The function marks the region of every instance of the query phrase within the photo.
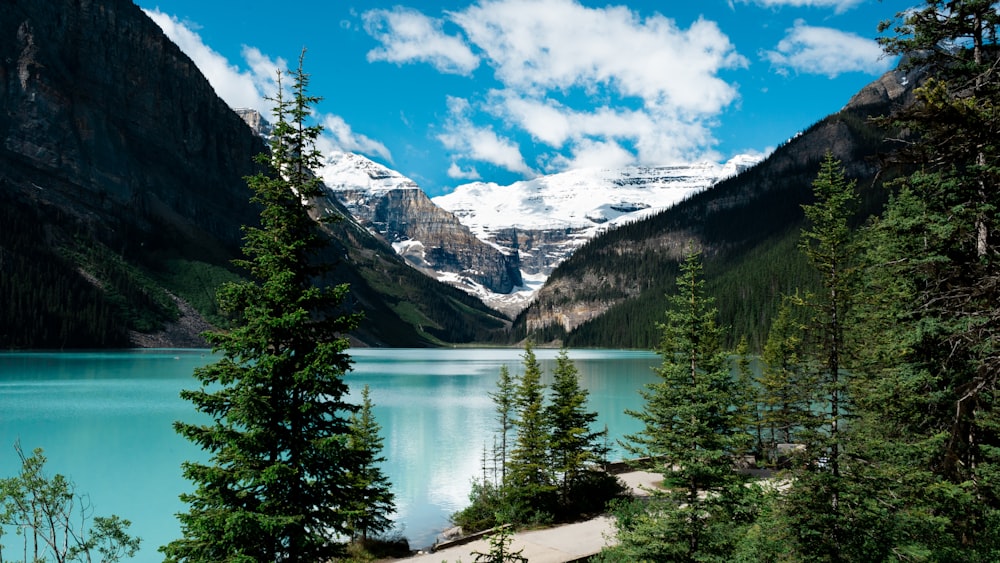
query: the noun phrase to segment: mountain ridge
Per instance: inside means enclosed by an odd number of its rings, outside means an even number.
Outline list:
[[[0,348],[96,348],[137,346],[146,341],[162,345],[188,345],[185,338],[169,336],[186,309],[175,304],[174,297],[199,306],[196,314],[220,322],[213,298],[217,284],[244,276],[230,262],[240,255],[243,225],[257,225],[260,217],[244,178],[259,171],[253,157],[267,149],[265,143],[217,94],[192,61],[131,0],[10,0],[0,3],[0,31],[7,40],[0,42],[0,203],[0,302]],[[509,321],[459,290],[434,282],[407,266],[390,247],[348,219],[326,228],[332,244],[323,257],[334,264],[328,283],[350,282],[352,306],[365,312],[366,319],[352,337],[355,345],[424,346],[468,342],[505,326]],[[340,205],[329,201],[327,212],[343,215]],[[136,335],[159,335],[151,340]]]
[[[655,323],[662,318],[663,295],[672,291],[673,278],[689,244],[694,244],[704,255],[706,278],[719,306],[720,322],[735,334],[748,335],[758,351],[781,294],[809,285],[795,248],[802,217],[802,204],[811,203],[811,184],[827,150],[842,162],[847,177],[856,180],[863,209],[855,223],[859,224],[882,207],[889,190],[873,189],[897,174],[887,157],[898,145],[870,119],[889,114],[913,102],[913,88],[922,80],[920,71],[893,70],[881,76],[853,96],[842,110],[821,120],[777,148],[768,157],[740,175],[721,182],[654,216],[625,226],[591,241],[556,269],[531,305],[516,317],[512,339],[530,337],[537,342],[557,342],[572,346],[650,347],[656,345]],[[745,258],[765,256],[777,263],[746,267]]]
[[[331,153],[319,173],[329,192],[375,235],[383,237],[412,266],[434,278],[467,291],[495,309],[514,315],[524,308],[555,267],[587,241],[608,230],[662,210],[759,162],[759,157],[742,154],[722,164],[707,161],[669,166],[635,166],[618,169],[579,169],[518,182],[507,186],[484,182],[460,185],[449,194],[429,199],[416,182],[394,170],[353,153]]]

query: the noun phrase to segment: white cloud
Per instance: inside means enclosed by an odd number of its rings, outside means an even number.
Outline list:
[[[721,71],[749,65],[715,23],[700,18],[685,28],[658,13],[644,18],[626,7],[587,8],[572,0],[483,0],[460,11],[446,13],[444,20],[433,20],[412,10],[374,11],[365,13],[368,31],[384,45],[369,60],[426,61],[443,72],[455,72],[437,58],[442,40],[457,42],[459,36],[447,36],[441,31],[446,23],[457,25],[468,42],[458,52],[467,65],[452,64],[459,69],[474,69],[475,53],[492,68],[498,87],[465,103],[458,119],[454,108],[439,140],[459,159],[484,160],[524,174],[532,173],[511,138],[526,132],[543,151],[538,160],[552,166],[577,164],[585,154],[609,162],[629,161],[650,164],[662,164],[709,155],[715,140],[709,132],[715,118],[738,98],[737,88],[719,76]],[[509,132],[474,126],[484,116],[502,118]],[[419,45],[421,36],[430,38],[425,46]]]
[[[589,139],[583,139],[573,147],[570,156],[558,155],[549,165],[554,170],[596,167],[601,168],[620,168],[635,163],[635,156],[629,151],[622,147],[616,141],[597,141]]]
[[[808,26],[801,20],[797,20],[773,51],[764,51],[761,56],[772,63],[780,73],[787,73],[789,69],[799,73],[828,75],[831,79],[845,72],[862,72],[874,75],[882,74],[891,67],[891,62],[876,41],[853,34],[830,28]]]
[[[253,108],[267,116],[270,112],[271,104],[264,98],[276,92],[273,72],[267,73],[271,69],[283,67],[285,63],[280,59],[273,61],[265,57],[255,50],[245,50],[245,56],[253,57],[252,71],[243,71],[233,65],[223,56],[204,44],[199,34],[193,31],[189,25],[180,22],[177,18],[156,10],[143,10],[184,53],[188,55],[209,81],[216,92],[231,108]]]
[[[546,92],[580,88],[596,93],[599,89],[621,97],[639,98],[647,105],[673,105],[693,114],[717,112],[736,97],[735,88],[717,76],[718,70],[746,65],[746,60],[737,54],[729,40],[712,21],[697,20],[686,30],[678,27],[674,21],[658,14],[643,20],[626,7],[587,8],[571,0],[552,0],[545,2],[530,0],[496,0],[473,5],[463,12],[451,14],[451,19],[463,29],[471,42],[480,49],[495,69],[496,77],[508,88],[528,95],[543,96]]]
[[[241,53],[248,70],[243,70],[232,64],[223,56],[206,45],[190,25],[180,22],[177,18],[155,10],[144,10],[146,14],[158,24],[167,36],[187,54],[206,77],[219,96],[232,108],[253,108],[267,118],[271,116],[273,105],[267,98],[273,98],[277,92],[277,71],[285,72],[287,65],[282,58],[272,59],[255,48],[243,45]],[[316,145],[324,154],[334,150],[358,152],[383,158],[391,162],[390,152],[383,144],[353,131],[341,117],[331,114],[317,114],[316,118],[326,129]]]
[[[461,155],[465,158],[489,163],[513,172],[533,177],[536,173],[526,164],[516,143],[500,136],[490,127],[478,127],[467,117],[471,105],[464,99],[451,97],[448,101],[450,114],[445,126],[445,132],[437,136],[445,148]]]
[[[784,6],[799,7],[834,8],[836,13],[843,13],[864,1],[862,0],[739,0],[743,3],[753,3],[765,7],[775,8]]]
[[[342,117],[330,114],[326,114],[321,117],[324,133],[318,143],[318,148],[325,153],[335,150],[360,153],[380,157],[389,162],[393,161],[390,152],[384,144],[368,137],[354,132]]]
[[[450,178],[461,180],[480,180],[481,176],[474,166],[467,169],[462,169],[457,163],[452,162],[449,167],[447,173]]]
[[[472,72],[479,64],[479,60],[460,38],[449,36],[442,31],[442,22],[430,18],[415,10],[399,7],[392,10],[372,10],[362,14],[366,31],[381,43],[381,47],[372,50],[367,54],[368,61],[385,61],[400,64],[412,62],[428,62],[441,72],[466,75]]]

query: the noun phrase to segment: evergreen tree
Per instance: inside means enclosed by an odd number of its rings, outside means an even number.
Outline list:
[[[611,552],[627,553],[651,560],[693,561],[722,556],[731,551],[736,529],[734,518],[745,492],[733,467],[733,455],[742,441],[743,432],[736,428],[738,391],[731,376],[727,357],[720,347],[722,334],[715,321],[716,311],[705,294],[700,254],[691,247],[677,279],[677,293],[670,296],[665,322],[659,325],[663,337],[657,350],[662,357],[662,364],[656,371],[660,381],[649,384],[640,392],[647,403],[642,411],[625,411],[645,425],[638,433],[627,436],[623,446],[633,455],[647,457],[664,479],[665,490],[657,495],[660,499],[640,514],[618,522],[619,547]]]
[[[549,443],[550,429],[544,408],[544,387],[541,381],[542,371],[529,341],[525,346],[523,357],[524,372],[519,379],[514,396],[514,403],[516,411],[516,429],[515,442],[508,465],[506,486],[515,516],[515,522],[524,523],[551,520],[552,514],[554,486],[552,472],[549,466]]]
[[[306,202],[320,194],[319,181],[312,172],[321,158],[314,144],[322,128],[304,123],[318,98],[307,95],[308,78],[300,61],[293,73],[293,97],[287,100],[279,82],[270,152],[258,158],[268,170],[248,179],[254,202],[262,207],[260,227],[245,227],[244,259],[236,263],[247,270],[252,281],[225,284],[219,291],[220,306],[233,317],[232,331],[208,333],[207,338],[223,358],[194,372],[202,387],[181,394],[212,421],[208,423],[174,423],[178,432],[210,453],[208,463],[184,462],[183,474],[197,486],[195,492],[181,495],[189,510],[179,515],[183,537],[161,548],[169,561],[206,562],[253,561],[328,561],[342,551],[338,538],[350,532],[347,508],[355,497],[353,478],[362,456],[347,445],[350,434],[349,415],[357,408],[344,400],[348,389],[343,376],[352,367],[345,333],[356,326],[357,316],[342,312],[348,286],[317,288],[316,281],[325,269],[314,261],[325,243],[309,213],[311,208]]]
[[[383,439],[380,434],[381,428],[374,416],[369,386],[365,385],[362,390],[362,403],[359,411],[351,416],[349,447],[359,458],[358,466],[353,475],[353,498],[348,509],[348,526],[354,539],[359,539],[363,542],[368,540],[371,534],[378,534],[389,530],[393,524],[389,516],[394,512],[394,495],[391,491],[391,484],[379,466],[386,460],[380,455],[383,448]]]
[[[500,433],[500,443],[497,455],[497,463],[500,468],[501,478],[500,483],[506,483],[506,477],[508,453],[508,437],[516,422],[514,417],[515,413],[514,395],[517,382],[511,376],[507,365],[501,365],[496,391],[489,395],[494,404]]]
[[[569,358],[564,348],[559,352],[551,390],[551,400],[545,412],[551,432],[549,446],[551,462],[557,481],[559,505],[570,512],[574,512],[573,508],[594,499],[582,498],[599,492],[590,490],[587,495],[581,495],[582,485],[593,482],[588,477],[593,466],[601,461],[606,455],[602,440],[606,433],[592,431],[591,427],[598,417],[596,412],[586,411],[589,392],[580,387],[577,368]]]
[[[841,424],[846,415],[845,376],[849,355],[846,346],[847,319],[857,287],[856,247],[848,220],[853,215],[856,196],[854,182],[847,182],[840,162],[828,151],[813,184],[815,203],[803,206],[807,224],[803,230],[800,247],[819,277],[821,290],[805,295],[799,303],[809,311],[803,334],[811,340],[804,366],[811,371],[807,404],[812,406],[810,415],[801,418],[803,424],[795,440],[805,446],[805,451],[796,458],[791,489],[785,502],[792,528],[798,539],[801,557],[827,561],[844,560],[852,542],[849,512],[844,505],[844,491],[850,485],[843,468],[845,438]]]
[[[761,424],[763,428],[762,449],[772,461],[777,460],[777,444],[790,444],[796,441],[797,431],[802,428],[810,412],[809,394],[815,385],[800,362],[801,358],[804,327],[796,317],[796,302],[800,302],[798,296],[784,298],[769,330],[761,358],[763,365],[757,380],[761,407]]]
[[[736,432],[734,436],[734,455],[737,459],[737,466],[746,467],[750,461],[747,457],[760,452],[761,435],[762,431],[761,413],[758,402],[758,395],[755,385],[749,346],[746,338],[742,336],[735,349],[736,369],[736,376],[734,396],[733,401],[736,409],[733,424]]]
[[[881,27],[896,34],[882,40],[889,54],[903,54],[910,64],[927,70],[929,77],[916,92],[917,101],[898,121],[910,134],[903,158],[916,172],[902,180],[882,218],[870,230],[868,282],[876,298],[866,309],[873,346],[866,347],[866,370],[857,393],[858,411],[868,435],[869,464],[890,486],[878,497],[893,509],[894,531],[915,523],[913,530],[892,538],[896,544],[939,560],[997,560],[1000,554],[1000,417],[997,411],[1000,329],[1000,274],[998,192],[1000,173],[1000,128],[997,30],[1000,23],[997,2],[927,0],[922,8],[903,13]],[[905,482],[893,481],[908,465],[911,469]]]

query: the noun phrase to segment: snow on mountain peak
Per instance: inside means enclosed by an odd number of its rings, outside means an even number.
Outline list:
[[[624,222],[637,220],[670,207],[728,177],[733,176],[762,160],[760,156],[740,155],[723,164],[709,161],[665,166],[635,166],[618,169],[595,168],[579,169],[501,186],[495,183],[479,182],[457,186],[452,193],[433,198],[433,204],[465,230],[467,240],[455,232],[449,239],[433,238],[450,220],[415,204],[413,198],[399,198],[392,190],[419,190],[417,183],[397,172],[355,153],[334,152],[328,155],[318,173],[328,188],[356,217],[366,217],[373,231],[388,237],[390,210],[384,209],[375,221],[373,208],[380,200],[389,206],[409,206],[406,217],[398,219],[408,228],[389,237],[399,253],[410,257],[414,250],[434,250],[437,257],[479,255],[470,251],[451,248],[470,239],[497,250],[517,267],[521,276],[507,276],[504,280],[520,277],[511,293],[495,293],[476,281],[470,264],[422,263],[423,270],[475,294],[494,307],[514,315],[526,305],[554,268],[586,241]],[[427,229],[418,229],[420,221],[433,222]],[[410,215],[419,211],[428,217]]]
[[[580,169],[518,182],[508,186],[479,182],[458,186],[452,193],[433,198],[434,203],[453,213],[482,239],[489,240],[491,231],[501,228],[515,228],[529,230],[575,229],[594,230],[586,238],[622,220],[631,220],[666,208],[761,160],[757,157],[740,155],[723,165],[708,161],[691,164],[650,167],[633,166],[620,169]]]
[[[361,190],[375,192],[380,192],[398,189],[420,189],[414,181],[394,170],[390,169],[363,156],[355,153],[331,151],[325,158],[318,174],[330,190]]]

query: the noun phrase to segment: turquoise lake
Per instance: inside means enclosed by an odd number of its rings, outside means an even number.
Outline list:
[[[213,360],[204,350],[138,350],[134,351],[79,353],[0,353],[0,476],[13,476],[19,467],[13,445],[18,440],[26,453],[39,446],[45,450],[48,474],[62,473],[76,483],[79,492],[88,493],[97,515],[117,514],[132,521],[131,532],[143,538],[143,549],[134,561],[161,561],[157,547],[178,537],[180,530],[174,515],[186,508],[177,495],[192,489],[180,473],[182,460],[207,458],[203,452],[174,433],[171,422],[181,419],[190,421],[199,415],[178,396],[181,389],[195,387],[192,370]],[[487,394],[493,391],[500,366],[507,365],[513,374],[522,372],[520,349],[351,349],[355,369],[346,376],[356,403],[365,384],[370,385],[376,418],[383,428],[385,471],[392,482],[397,502],[396,527],[414,549],[431,546],[438,532],[448,527],[448,516],[467,504],[471,481],[482,474],[482,449],[492,446],[496,429],[493,406]],[[581,385],[590,391],[589,409],[600,414],[595,430],[607,426],[613,439],[639,430],[639,423],[623,410],[643,408],[638,389],[655,378],[651,367],[659,364],[659,356],[649,352],[606,350],[570,350],[569,355],[579,370]],[[535,351],[550,384],[556,350],[540,349]],[[6,536],[8,545],[16,539]]]

